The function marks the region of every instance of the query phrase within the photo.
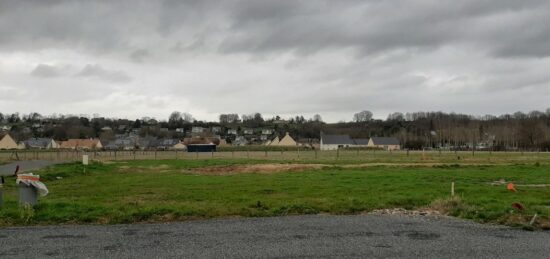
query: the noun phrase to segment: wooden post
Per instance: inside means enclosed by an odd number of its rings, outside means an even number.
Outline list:
[[[336,158],[339,159],[339,149],[337,149],[337,154]]]
[[[453,181],[451,184],[451,197],[454,197],[455,193],[455,184]]]
[[[315,159],[319,158],[318,157],[317,150],[314,150],[315,155]]]

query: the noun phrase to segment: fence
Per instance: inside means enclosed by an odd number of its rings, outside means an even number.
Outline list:
[[[474,161],[485,162],[508,161],[522,162],[550,160],[550,152],[504,152],[478,151],[474,152],[468,151],[408,151],[404,150],[396,151],[364,150],[347,150],[325,151],[312,150],[278,151],[231,151],[200,153],[191,153],[184,151],[82,151],[50,150],[46,151],[38,150],[19,150],[15,151],[0,151],[0,161],[29,160],[70,161],[81,161],[83,155],[88,155],[90,159],[101,161],[134,160],[155,160],[178,159],[251,159],[292,160],[343,160],[386,162],[414,162],[423,161],[446,162]]]

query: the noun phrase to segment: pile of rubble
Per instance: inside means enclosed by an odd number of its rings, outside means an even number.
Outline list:
[[[369,212],[369,214],[382,215],[399,215],[420,216],[438,216],[443,215],[438,211],[428,209],[412,210],[408,210],[401,208],[392,208],[390,209],[379,209]]]

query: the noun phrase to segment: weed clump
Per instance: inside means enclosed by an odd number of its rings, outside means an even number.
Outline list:
[[[434,210],[438,211],[442,214],[446,215],[457,216],[468,214],[475,209],[472,206],[465,204],[459,196],[455,196],[450,198],[438,199],[431,203],[429,207]]]

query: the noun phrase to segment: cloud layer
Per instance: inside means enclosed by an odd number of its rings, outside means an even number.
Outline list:
[[[22,97],[0,102],[0,112],[84,113],[135,118],[142,116],[167,117],[172,110],[188,111],[200,119],[214,119],[222,112],[250,113],[256,111],[271,115],[322,114],[328,121],[349,120],[355,111],[367,109],[382,118],[394,111],[440,110],[479,114],[512,112],[518,110],[546,109],[550,98],[550,25],[550,2],[541,0],[495,0],[433,1],[429,0],[367,1],[354,0],[332,1],[195,1],[62,1],[24,1],[8,0],[0,2],[0,36],[0,63],[0,89],[18,89]]]

